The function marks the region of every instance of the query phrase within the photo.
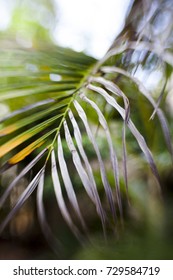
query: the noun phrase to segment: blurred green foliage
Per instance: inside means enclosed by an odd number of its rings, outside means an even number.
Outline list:
[[[80,180],[73,173],[73,168],[71,169],[72,181],[78,194],[79,203],[90,230],[90,243],[87,239],[84,248],[78,243],[64,222],[57,207],[52,186],[50,175],[48,169],[45,181],[44,199],[46,206],[46,214],[51,226],[61,241],[63,250],[57,256],[53,253],[44,240],[37,220],[36,205],[30,204],[33,208],[33,221],[30,227],[25,229],[24,234],[19,231],[14,233],[9,227],[6,231],[1,242],[5,244],[6,239],[10,244],[18,244],[15,250],[25,248],[25,252],[20,254],[19,258],[48,259],[65,258],[70,259],[173,259],[173,230],[172,215],[173,211],[172,202],[172,188],[173,182],[171,161],[160,126],[159,122],[155,117],[153,121],[149,120],[153,112],[153,108],[140,93],[137,87],[131,79],[111,74],[107,77],[111,77],[128,97],[131,105],[131,116],[135,123],[146,140],[148,145],[151,149],[158,166],[163,184],[163,198],[159,197],[157,186],[138,146],[138,144],[127,128],[126,139],[128,156],[127,161],[129,183],[129,204],[126,195],[122,158],[122,122],[117,112],[105,104],[102,98],[98,99],[98,103],[110,125],[115,147],[120,163],[121,188],[122,194],[124,217],[125,221],[123,228],[118,219],[116,236],[109,231],[107,244],[104,243],[100,223],[93,210],[93,206],[84,194]],[[21,47],[30,49],[39,48],[43,42],[47,44],[51,42],[50,31],[56,20],[54,1],[28,1],[17,1],[11,19],[11,23],[6,32],[0,36],[10,34]],[[127,55],[118,54],[105,63],[110,66],[116,65],[131,72],[142,71],[148,77],[155,71],[161,72],[161,77],[153,91],[153,95],[157,101],[165,83],[172,77],[172,67],[168,66],[164,67],[158,58],[154,55],[143,54],[135,50]],[[93,131],[96,132],[99,147],[107,168],[109,180],[113,189],[113,176],[110,166],[107,142],[101,133],[97,133],[97,117],[94,111],[88,108],[88,117],[93,123]],[[98,166],[95,162],[95,154],[86,135],[84,135],[82,141],[94,171],[98,188],[103,203],[107,208],[100,176],[98,170]],[[173,135],[172,112],[167,108],[166,95],[169,91],[167,86],[160,106],[164,111],[168,120],[171,136]],[[11,111],[21,107],[24,102],[29,104],[31,100],[35,102],[34,97],[28,96],[7,103]],[[66,160],[70,161],[71,155],[63,138],[62,142]],[[11,83],[15,80],[15,76],[8,79],[4,78],[3,83],[8,91]],[[37,252],[30,251],[29,247],[38,242],[38,248]],[[49,78],[44,76],[39,82],[43,85]],[[7,185],[2,178],[1,183],[4,189]],[[4,253],[0,258],[11,258]],[[9,200],[4,213],[10,208]],[[67,197],[65,190],[63,189],[64,196]],[[140,61],[142,55],[146,58]]]

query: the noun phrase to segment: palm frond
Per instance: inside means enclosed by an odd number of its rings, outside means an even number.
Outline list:
[[[2,232],[13,216],[35,190],[37,187],[37,203],[38,215],[42,229],[45,233],[46,238],[50,241],[52,247],[56,239],[52,233],[46,218],[46,212],[44,208],[43,197],[46,170],[50,172],[57,204],[64,219],[77,238],[82,241],[84,232],[87,236],[88,228],[78,200],[77,191],[75,187],[73,178],[77,175],[81,185],[92,203],[100,219],[105,237],[107,226],[110,222],[116,226],[118,219],[123,220],[122,192],[120,181],[120,160],[123,162],[124,183],[128,194],[128,173],[126,141],[126,130],[131,133],[149,165],[156,179],[159,192],[161,192],[161,181],[155,161],[146,140],[131,113],[134,105],[131,97],[118,80],[124,77],[134,84],[139,95],[143,96],[152,107],[151,121],[158,116],[168,149],[173,161],[173,151],[171,137],[168,123],[158,101],[139,79],[135,77],[129,66],[125,67],[121,61],[129,56],[129,51],[141,52],[145,51],[158,57],[165,66],[173,67],[173,59],[171,51],[163,48],[157,44],[145,40],[141,37],[136,41],[124,40],[122,35],[114,44],[104,57],[98,61],[91,57],[68,49],[52,46],[41,51],[3,50],[0,55],[0,60],[2,68],[0,72],[0,81],[2,86],[0,90],[0,100],[8,109],[9,113],[0,118],[0,157],[2,162],[0,170],[2,172],[17,164],[27,164],[18,175],[9,185],[0,198],[0,208],[2,209],[10,193],[20,180],[32,170],[34,170],[33,178],[10,212],[0,226],[0,232]],[[105,113],[105,108],[116,113],[117,119],[122,121],[122,154],[120,159],[114,142],[116,131],[111,131],[111,123]],[[107,211],[103,205],[101,196],[98,188],[96,175],[83,141],[84,135],[87,139],[89,148],[93,151],[98,165],[100,179],[109,208]],[[113,184],[110,180],[105,162],[98,141],[97,126],[106,140],[106,150],[108,154],[113,176]],[[70,205],[71,212],[67,205],[67,200]],[[67,149],[69,154],[68,160],[66,154]],[[67,195],[67,199],[65,199],[64,191]],[[62,144],[64,140],[66,147]]]

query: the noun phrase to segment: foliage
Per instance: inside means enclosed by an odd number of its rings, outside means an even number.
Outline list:
[[[0,54],[1,68],[0,78],[1,82],[0,99],[2,105],[9,111],[6,115],[1,117],[0,144],[1,172],[6,172],[14,166],[18,165],[18,174],[1,195],[0,200],[0,208],[2,208],[13,189],[23,177],[28,179],[27,185],[8,214],[3,213],[4,219],[1,224],[0,229],[1,233],[16,213],[34,192],[37,192],[37,207],[38,217],[43,231],[52,248],[60,245],[53,234],[46,217],[46,212],[43,201],[46,178],[50,179],[49,185],[53,185],[56,200],[62,216],[76,237],[83,243],[85,238],[88,234],[88,226],[85,220],[86,213],[78,199],[79,193],[85,191],[89,199],[87,206],[98,214],[105,238],[110,230],[117,231],[119,225],[123,224],[124,209],[128,204],[128,177],[130,181],[128,152],[133,153],[138,165],[146,168],[142,157],[147,161],[156,180],[152,181],[155,194],[159,200],[162,190],[162,182],[154,159],[155,155],[161,171],[161,162],[157,156],[157,152],[161,155],[166,154],[166,160],[170,166],[173,155],[171,136],[169,126],[170,114],[166,107],[166,95],[171,78],[173,62],[172,48],[172,24],[166,22],[164,32],[160,31],[161,27],[159,22],[163,8],[169,15],[170,1],[154,1],[155,5],[150,11],[149,1],[143,1],[144,17],[139,11],[139,1],[136,1],[130,14],[125,28],[102,59],[98,61],[82,53],[48,44],[39,49],[33,48],[29,50],[7,48],[2,50]],[[149,86],[146,81],[140,79],[140,74],[145,76],[154,75],[153,72],[162,78],[156,78],[155,85]],[[171,156],[168,160],[166,146]],[[130,197],[134,196],[130,191]]]

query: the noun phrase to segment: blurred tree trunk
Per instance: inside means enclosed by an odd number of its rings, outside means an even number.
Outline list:
[[[173,23],[172,19],[173,13],[172,0],[152,0],[154,1],[148,0],[132,0],[130,4],[131,8],[129,13],[127,17],[125,25],[122,31],[112,44],[111,48],[119,41],[123,39],[131,41],[138,40],[143,40],[156,43],[158,41],[163,44],[168,44],[172,38],[173,27]]]

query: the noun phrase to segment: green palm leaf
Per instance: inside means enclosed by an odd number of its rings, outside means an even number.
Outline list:
[[[129,52],[140,52],[147,51],[147,56],[151,54],[158,57],[166,67],[172,67],[172,53],[166,49],[160,53],[159,47],[150,42],[141,39],[136,42],[127,40],[125,44],[121,36],[102,59],[98,61],[87,55],[63,48],[51,46],[39,51],[35,50],[26,51],[22,50],[3,50],[0,54],[1,69],[0,74],[1,87],[0,92],[0,102],[9,109],[9,113],[0,118],[0,156],[2,163],[0,169],[1,173],[17,164],[22,166],[24,161],[25,166],[15,179],[11,182],[0,198],[0,208],[2,208],[10,193],[19,181],[23,177],[35,168],[36,172],[25,190],[0,226],[1,233],[13,216],[35,190],[37,187],[37,206],[40,223],[43,230],[52,247],[57,242],[46,220],[46,212],[44,208],[43,197],[46,170],[50,173],[57,203],[63,217],[67,224],[79,240],[83,241],[83,232],[87,236],[88,228],[78,201],[77,191],[74,184],[73,176],[77,175],[81,185],[92,203],[100,219],[104,234],[106,238],[106,229],[109,222],[116,226],[117,219],[123,220],[122,191],[120,181],[120,169],[119,156],[114,141],[116,131],[111,131],[111,122],[105,112],[107,108],[109,112],[116,113],[116,118],[122,122],[122,152],[121,159],[123,163],[124,182],[128,194],[128,174],[126,140],[126,130],[133,135],[139,148],[145,157],[156,179],[159,192],[161,191],[161,183],[159,174],[152,154],[146,140],[132,116],[133,102],[138,94],[143,97],[150,106],[151,118],[158,117],[169,152],[173,160],[173,149],[167,120],[160,106],[160,100],[155,99],[142,82],[135,77],[129,65],[125,66],[122,62],[129,57]],[[87,137],[88,146],[93,152],[97,161],[99,175],[109,209],[105,210],[97,184],[97,178],[84,143],[83,138]],[[108,154],[113,177],[113,184],[110,180],[103,155],[99,145],[97,129],[101,132],[106,142],[106,150]],[[128,91],[124,91],[123,77],[137,88],[135,96],[131,97]],[[64,195],[65,190],[72,212],[69,211]],[[136,65],[144,66],[144,62],[137,61]],[[69,156],[68,160],[66,153],[67,149]]]

